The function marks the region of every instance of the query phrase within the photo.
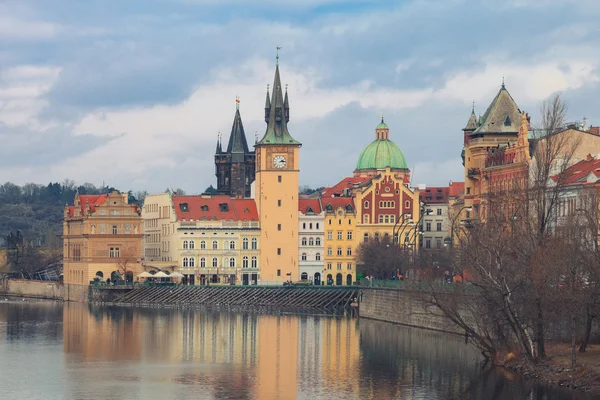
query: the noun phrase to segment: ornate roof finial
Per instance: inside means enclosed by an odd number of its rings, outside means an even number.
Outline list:
[[[472,105],[472,113],[474,113],[474,106],[475,102],[473,100]]]
[[[239,96],[236,96],[236,110],[239,110],[239,106],[240,102]]]
[[[384,115],[382,112],[381,118],[381,122],[384,123]]]
[[[276,66],[278,66],[279,56],[279,50],[283,47],[277,46],[276,49],[277,50],[276,57]]]
[[[502,84],[501,88],[504,89],[505,87],[505,79],[503,74],[502,80]]]

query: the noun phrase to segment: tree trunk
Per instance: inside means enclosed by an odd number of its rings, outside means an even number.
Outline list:
[[[576,315],[573,311],[571,318],[571,368],[574,369],[576,365]]]
[[[543,313],[542,306],[540,298],[536,298],[537,317],[536,318],[536,330],[537,352],[537,359],[541,359],[546,357],[545,350],[544,327]]]
[[[590,311],[590,306],[588,305],[590,304],[586,305],[586,325],[584,337],[582,342],[579,348],[579,352],[583,353],[586,351],[589,341],[591,333],[592,327],[593,318],[594,318]]]

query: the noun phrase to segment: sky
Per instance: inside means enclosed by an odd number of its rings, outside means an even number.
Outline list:
[[[507,88],[521,109],[531,114],[534,125],[542,100],[559,91],[569,106],[569,120],[587,119],[589,124],[600,125],[599,89],[600,71],[600,1],[592,0],[113,0],[0,0],[0,182],[46,184],[71,179],[78,183],[109,184],[122,190],[161,192],[170,187],[198,194],[215,182],[214,155],[218,134],[227,142],[234,117],[236,96],[240,97],[240,109],[249,144],[265,133],[264,103],[267,84],[273,83],[276,49],[280,45],[280,73],[290,95],[290,134],[303,144],[300,155],[300,184],[313,187],[333,185],[353,172],[360,152],[375,138],[375,128],[384,114],[391,138],[402,149],[412,173],[412,184],[442,185],[463,180],[462,133],[474,101],[476,113],[483,114],[504,80]]]

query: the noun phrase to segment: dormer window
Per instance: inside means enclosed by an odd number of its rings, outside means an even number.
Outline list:
[[[349,204],[347,205],[346,206],[346,211],[348,212],[352,212],[353,210],[351,205]]]
[[[307,213],[314,213],[313,209],[311,209],[313,208],[309,206],[307,209]]]
[[[249,213],[250,212],[248,208],[245,208],[244,211],[244,213]]]
[[[332,206],[331,204],[327,204],[326,209],[328,212],[332,212]]]
[[[203,205],[202,204],[201,209],[203,212],[208,212],[209,208],[208,205]]]
[[[229,211],[228,207],[228,203],[221,203],[219,204],[220,212],[227,212]]]
[[[180,211],[183,212],[189,212],[188,205],[187,203],[180,203],[179,208],[180,206]]]
[[[507,115],[504,121],[504,126],[511,126],[512,122],[509,116]]]

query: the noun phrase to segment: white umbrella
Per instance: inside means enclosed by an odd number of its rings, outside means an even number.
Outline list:
[[[184,275],[178,272],[174,272],[170,274],[169,277],[173,278],[175,277],[179,278],[183,278],[184,276]]]
[[[149,278],[155,276],[146,271],[145,271],[138,275],[139,278]]]
[[[170,277],[170,276],[166,274],[162,271],[160,271],[152,276],[155,278],[165,278]]]

